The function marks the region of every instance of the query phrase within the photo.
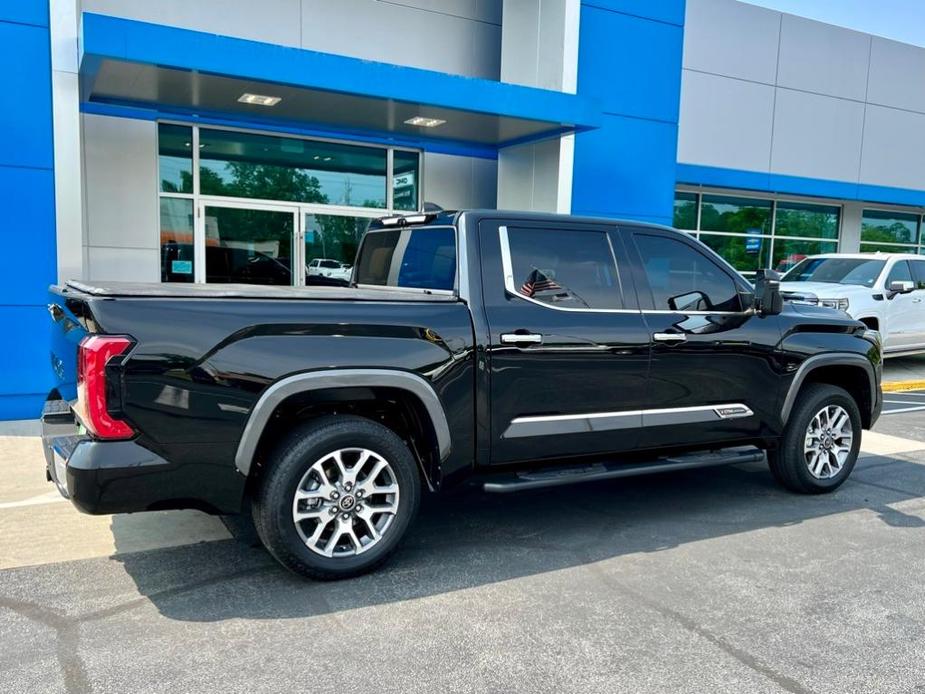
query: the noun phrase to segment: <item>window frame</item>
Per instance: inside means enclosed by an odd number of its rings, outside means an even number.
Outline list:
[[[521,222],[517,220],[499,225],[498,229],[503,285],[508,298],[515,297],[550,310],[568,312],[586,313],[639,314],[641,309],[632,306],[631,293],[626,290],[624,276],[614,245],[613,228],[607,225],[597,226],[583,226],[565,223],[552,226],[547,223],[538,223]],[[609,248],[617,282],[617,288],[623,307],[619,309],[609,308],[571,307],[553,305],[522,294],[518,291],[514,280],[513,265],[508,234],[508,228],[547,230],[552,232],[561,231],[578,231],[584,233],[598,233],[604,236]]]
[[[754,312],[752,308],[748,308],[744,296],[754,296],[754,290],[746,281],[743,276],[724,259],[698,240],[682,232],[672,232],[644,227],[622,226],[621,233],[632,235],[632,244],[625,240],[627,246],[632,246],[635,260],[634,264],[637,269],[635,276],[636,285],[641,304],[648,303],[648,308],[642,307],[643,314],[722,315],[749,315]],[[731,311],[708,310],[704,311],[686,311],[657,308],[654,295],[644,265],[641,252],[636,241],[637,236],[653,236],[674,241],[686,246],[719,269],[732,283],[740,302],[740,311]]]

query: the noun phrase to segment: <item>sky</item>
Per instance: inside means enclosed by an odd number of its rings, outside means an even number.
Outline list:
[[[744,0],[749,3],[877,35],[920,46],[925,46],[925,0]]]

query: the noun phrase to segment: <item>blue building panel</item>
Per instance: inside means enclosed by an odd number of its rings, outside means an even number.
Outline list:
[[[0,5],[0,22],[9,22],[32,25],[42,27],[48,27],[49,15],[48,0],[4,0]]]
[[[53,384],[49,357],[51,324],[46,310],[47,286],[56,278],[56,250],[50,50],[47,1],[19,0],[0,6],[0,64],[8,66],[0,99],[0,189],[8,203],[4,208],[4,221],[0,228],[0,239],[6,254],[3,288],[0,294],[0,321],[11,329],[11,337],[0,346],[0,361],[3,365],[3,377],[0,381],[0,419],[36,418],[40,413],[43,402]]]
[[[582,4],[580,30],[578,77],[578,94],[601,99],[605,113],[600,129],[576,135],[572,195],[573,213],[630,218],[667,224],[671,222],[675,176],[683,36],[684,2],[652,3],[590,0]]]
[[[675,181],[674,167],[677,138],[677,125],[668,123],[618,116],[605,116],[604,125],[598,130],[577,135],[573,181],[572,211],[576,214],[636,219],[666,224],[671,224]]]
[[[3,88],[0,92],[0,165],[49,168],[53,167],[50,46],[48,29],[39,27],[0,21],[0,62],[7,67],[4,72]]]
[[[685,0],[588,0],[583,4],[590,6],[647,19],[683,26],[685,18]]]
[[[601,102],[603,111],[611,114],[628,115],[677,123],[680,100],[680,69],[682,57],[683,29],[679,27],[584,5],[581,10],[578,93],[597,97]]]

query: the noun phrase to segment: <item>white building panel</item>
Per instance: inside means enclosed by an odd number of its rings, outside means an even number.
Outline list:
[[[686,68],[770,84],[774,83],[776,74],[781,13],[732,0],[688,0],[686,13],[683,64]]]
[[[771,166],[771,172],[815,178],[855,182],[858,176],[864,120],[864,103],[778,88],[776,101]]]
[[[688,71],[683,74],[680,115],[678,160],[687,163],[766,172],[769,168],[774,94],[774,90],[771,86]]]
[[[864,183],[922,190],[925,186],[925,170],[922,165],[925,160],[925,115],[901,110],[869,105],[867,108],[860,178]]]
[[[88,279],[102,281],[156,282],[160,282],[160,255],[157,249],[114,248],[102,247],[89,247],[88,252]]]
[[[784,14],[782,20],[777,84],[781,86],[834,96],[863,101],[866,95],[868,65],[871,39],[869,35],[792,15]]]

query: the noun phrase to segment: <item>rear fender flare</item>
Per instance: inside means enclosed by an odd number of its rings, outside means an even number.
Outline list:
[[[432,386],[420,376],[409,372],[384,369],[337,369],[302,373],[283,378],[265,389],[250,413],[236,452],[235,463],[237,470],[246,477],[249,473],[260,438],[270,418],[278,405],[292,395],[314,390],[353,387],[388,387],[407,391],[419,399],[427,413],[436,436],[440,460],[445,460],[451,451],[451,440],[449,427],[444,409]]]

